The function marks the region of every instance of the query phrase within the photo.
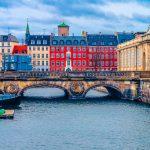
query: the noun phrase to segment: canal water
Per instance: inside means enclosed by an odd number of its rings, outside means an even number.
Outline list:
[[[45,98],[24,98],[21,104],[20,108],[15,110],[15,116],[13,120],[0,120],[0,132],[1,136],[0,143],[0,150],[150,150],[150,106],[142,104],[125,101],[100,98],[96,98],[96,100],[84,101],[55,101],[49,100]],[[35,93],[31,90],[26,92],[26,96],[32,95],[36,96],[40,96],[40,91],[42,95],[47,97],[50,92],[46,90],[43,91],[39,89]],[[59,94],[56,96],[61,96],[63,93],[54,90],[51,93]],[[94,91],[91,91],[90,96],[94,95],[98,96],[98,93]]]

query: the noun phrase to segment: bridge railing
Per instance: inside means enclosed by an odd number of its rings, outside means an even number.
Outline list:
[[[90,71],[84,72],[51,72],[47,71],[43,72],[37,71],[32,71],[30,72],[0,72],[0,80],[17,79],[15,80],[19,79],[26,80],[30,78],[35,79],[69,79],[74,78],[91,79],[125,79],[146,78],[150,78],[150,71],[148,72],[126,72],[108,71],[104,71],[94,72]]]

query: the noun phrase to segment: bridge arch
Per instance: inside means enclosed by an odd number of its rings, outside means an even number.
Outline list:
[[[25,91],[29,89],[36,88],[46,88],[44,87],[49,88],[56,88],[60,89],[64,91],[65,95],[64,97],[68,97],[69,95],[69,93],[67,89],[61,86],[53,84],[32,84],[34,85],[30,85],[26,86],[20,90],[19,90],[17,94],[23,96]]]
[[[85,97],[88,92],[93,89],[97,87],[102,87],[106,88],[110,96],[116,98],[123,98],[124,97],[122,91],[117,87],[112,85],[106,84],[97,84],[93,86],[92,86],[85,91],[83,95]]]

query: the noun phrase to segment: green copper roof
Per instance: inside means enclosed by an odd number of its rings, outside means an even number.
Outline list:
[[[62,23],[57,26],[59,27],[70,27],[64,22],[62,22]]]
[[[30,33],[28,21],[27,20],[26,32],[26,34],[30,35]]]

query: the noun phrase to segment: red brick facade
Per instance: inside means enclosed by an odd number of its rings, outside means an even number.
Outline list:
[[[86,71],[91,70],[95,71],[108,70],[116,70],[117,68],[117,54],[116,47],[112,46],[50,46],[50,71],[65,71],[65,70],[67,59],[66,55],[67,51],[69,51],[71,55],[71,61],[72,71]]]

